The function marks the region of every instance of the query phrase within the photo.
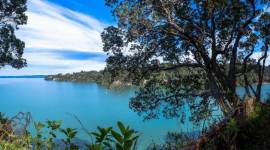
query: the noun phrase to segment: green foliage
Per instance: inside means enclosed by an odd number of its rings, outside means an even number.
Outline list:
[[[113,73],[110,72],[106,70],[101,70],[103,71],[83,71],[70,74],[71,73],[66,74],[62,74],[52,75],[46,76],[45,80],[52,81],[50,80],[57,81],[66,81],[83,83],[94,82],[100,85],[110,89],[122,89],[127,88],[132,86],[132,81],[127,78],[127,74],[126,71],[124,71],[118,70]]]
[[[2,143],[5,142],[1,140],[1,139],[8,140],[10,136],[14,136],[13,135],[11,127],[11,123],[9,122],[9,118],[5,116],[6,115],[0,112],[0,142]]]
[[[236,119],[232,118],[231,118],[228,123],[226,127],[226,131],[231,133],[235,133],[239,131],[239,129]]]
[[[49,137],[46,139],[45,144],[47,149],[51,149],[55,146],[55,142],[54,140],[56,139],[57,135],[56,133],[60,128],[62,124],[62,121],[55,121],[49,120],[45,123],[47,123],[47,127],[49,130]]]
[[[46,128],[45,127],[45,124],[44,124],[40,122],[36,123],[35,121],[34,125],[36,132],[36,134],[33,138],[34,143],[35,147],[35,149],[40,150],[41,150],[41,149],[43,145],[43,134],[42,129]]]
[[[72,139],[74,139],[76,137],[77,133],[76,129],[68,128],[64,129],[61,129],[60,131],[65,134],[66,138],[66,139],[61,140],[66,144],[66,148],[64,149],[68,150],[70,149],[75,150],[79,148],[75,145],[71,143]]]
[[[71,150],[69,149],[75,150],[79,147],[73,144],[72,145],[72,140],[76,137],[77,133],[77,130],[72,128],[61,129],[62,121],[47,120],[46,125],[40,122],[36,123],[34,123],[35,131],[36,129],[36,134],[33,138],[35,149],[40,150],[44,148],[42,147],[46,147],[46,149],[53,149],[56,145],[55,141],[59,132],[64,134],[65,135],[65,139],[62,139],[62,142],[65,143],[66,147],[64,148],[67,150]],[[48,130],[44,131],[44,130],[46,126]],[[45,133],[48,133],[48,135],[45,135]]]
[[[112,148],[111,143],[112,141],[110,133],[112,129],[112,127],[106,128],[97,127],[98,131],[99,132],[91,132],[90,135],[94,136],[95,140],[95,144],[89,145],[89,148],[92,149],[110,149]]]
[[[28,149],[42,150],[46,149],[47,150],[59,149],[60,143],[57,142],[59,133],[62,133],[64,136],[64,138],[60,140],[65,144],[65,147],[60,149],[71,150],[76,150],[80,149],[79,145],[73,141],[76,137],[78,133],[77,129],[71,128],[61,128],[62,124],[62,121],[48,120],[46,124],[39,122],[34,122],[35,135],[31,136],[28,131],[24,134],[20,135],[16,135],[12,130],[16,130],[11,128],[11,131],[7,131],[0,125],[0,149],[7,150],[30,150]],[[134,150],[136,147],[138,137],[139,137],[136,131],[132,129],[128,126],[126,127],[122,122],[117,122],[117,125],[120,132],[113,130],[113,127],[105,128],[97,127],[98,130],[95,132],[88,132],[89,136],[94,137],[95,141],[91,141],[85,145],[89,150]],[[9,121],[9,119],[4,117],[4,115],[0,115],[6,120]],[[3,131],[7,135],[5,138],[3,135]]]
[[[21,68],[25,66],[26,66],[26,60],[22,57],[25,45],[24,42],[17,38],[15,34],[15,30],[19,29],[19,26],[27,23],[27,17],[25,13],[27,9],[27,0],[0,0],[0,37],[1,41],[0,48],[0,68],[4,67],[5,65],[9,65],[15,68]]]
[[[147,119],[154,119],[162,115],[168,118],[187,116],[186,112],[181,112],[183,105],[187,103],[192,112],[190,120],[200,120],[211,119],[213,115],[210,113],[217,108],[221,110],[224,115],[228,115],[244,102],[237,94],[237,86],[241,83],[245,88],[245,92],[249,95],[256,97],[256,101],[260,101],[261,87],[263,80],[266,59],[268,55],[270,39],[269,23],[270,17],[270,13],[264,9],[269,7],[269,0],[260,0],[256,1],[244,0],[239,1],[213,0],[199,0],[191,1],[169,0],[105,0],[106,4],[110,7],[117,21],[117,25],[106,27],[101,35],[103,43],[103,50],[108,54],[106,70],[113,73],[118,70],[124,70],[128,73],[127,77],[137,84],[146,81],[138,91],[130,103],[130,105],[133,110]],[[198,103],[194,102],[194,97],[200,97],[204,100]],[[158,75],[162,75],[162,73],[166,74],[165,78],[154,78]],[[255,54],[259,50],[261,55],[255,60]],[[188,71],[188,75],[177,73],[176,72]],[[173,72],[177,75],[167,75]],[[253,88],[253,83],[258,84]]]
[[[138,136],[136,131],[130,128],[129,126],[125,127],[122,122],[117,122],[117,125],[120,131],[120,133],[116,132],[115,130],[111,130],[111,133],[114,138],[116,145],[116,150],[128,150],[135,149],[136,143],[139,136]]]
[[[48,120],[47,123],[47,127],[53,131],[55,131],[60,128],[61,124],[62,126],[62,121],[56,121]]]
[[[102,128],[98,127],[98,132],[92,132],[91,135],[93,135],[95,138],[95,143],[88,146],[90,150],[95,149],[93,150],[98,150],[102,149],[109,150],[113,149],[118,150],[131,150],[136,149],[137,140],[139,137],[137,132],[129,127],[128,125],[126,128],[122,122],[117,122],[117,126],[120,132],[115,131],[112,127],[106,128]]]
[[[31,135],[28,133],[27,133],[23,135],[16,135],[13,133],[7,133],[9,137],[9,139],[4,139],[0,138],[0,149],[3,150],[27,150],[31,149],[32,145],[31,146],[32,142],[31,144],[32,139]]]
[[[0,112],[0,124],[4,124],[7,123],[8,119],[5,115],[6,114],[4,114]]]
[[[27,130],[25,134],[16,135],[12,128],[11,122],[7,116],[6,118],[4,114],[0,112],[0,149],[3,150],[27,150],[31,149],[32,145],[32,138],[28,131]]]
[[[194,134],[196,133],[190,134],[182,132],[179,133],[175,132],[168,132],[165,138],[165,143],[163,144],[154,143],[150,145],[147,149],[150,150],[175,150],[185,148],[185,146],[186,146],[192,143],[196,140],[196,136]]]
[[[242,120],[244,119],[234,118],[230,119],[229,122],[225,128],[218,134],[207,142],[203,147],[203,149],[234,149],[253,150],[258,149],[262,150],[266,150],[270,148],[270,130],[269,126],[270,122],[270,105],[268,104],[256,104],[255,110],[253,115],[248,119]]]

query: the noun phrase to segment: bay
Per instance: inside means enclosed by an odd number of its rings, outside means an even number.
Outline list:
[[[81,130],[81,126],[72,115],[76,115],[89,131],[96,131],[97,126],[106,127],[115,126],[117,121],[121,121],[125,124],[130,126],[140,132],[140,138],[138,143],[139,149],[143,149],[153,142],[160,143],[163,141],[165,136],[168,131],[173,131],[177,132],[184,131],[191,131],[194,126],[189,122],[181,125],[178,120],[174,119],[168,120],[161,118],[157,120],[143,121],[143,118],[139,116],[129,108],[129,100],[135,94],[133,89],[118,91],[109,90],[94,83],[85,84],[81,83],[60,82],[46,81],[42,78],[0,78],[0,112],[3,112],[10,117],[15,115],[19,112],[31,112],[34,121],[39,121],[44,122],[47,120],[63,120],[63,127],[69,127],[76,128],[80,131],[78,137],[83,140],[91,141],[91,138]],[[270,90],[270,84],[263,84],[263,97],[266,98],[267,94]],[[243,89],[239,88],[239,93],[243,92]]]
[[[154,141],[155,142],[160,143],[165,140],[163,139],[168,131],[180,131],[189,127],[189,124],[184,125],[180,125],[177,120],[169,120],[161,119],[157,120],[143,121],[143,118],[139,116],[129,108],[129,100],[134,94],[134,90],[130,89],[129,90],[117,91],[109,90],[94,83],[87,84],[77,83],[62,82],[46,81],[42,78],[0,78],[0,111],[11,117],[15,115],[19,112],[31,112],[33,121],[39,121],[44,122],[47,120],[63,120],[63,127],[68,127],[81,129],[81,126],[72,115],[76,115],[87,129],[90,131],[96,131],[97,126],[105,127],[116,126],[116,121],[121,121],[125,124],[130,126],[139,132],[140,136],[139,143],[139,149],[145,148]],[[80,130],[79,138],[85,140],[91,140],[89,136]]]

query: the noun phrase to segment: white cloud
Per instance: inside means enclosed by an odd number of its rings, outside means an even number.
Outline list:
[[[262,52],[254,52],[251,57],[252,58],[256,60],[260,60],[258,59],[261,58],[263,56]],[[270,58],[268,53],[268,56],[267,56],[265,64],[268,65],[270,65]]]
[[[80,51],[95,52],[102,52],[102,47],[100,33],[106,25],[91,17],[56,5],[48,2],[44,0],[33,0],[28,3],[29,10],[26,15],[29,17],[27,25],[22,27],[18,32],[18,36],[26,42],[26,48],[45,49],[53,49],[64,50],[68,49]]]
[[[64,68],[69,70],[66,71],[72,71],[91,70],[98,70],[104,67],[105,66],[105,62],[101,62],[90,60],[73,60],[59,59],[59,56],[57,56],[54,54],[46,52],[42,52],[44,53],[28,53],[24,56],[29,60],[29,64],[33,64],[36,66],[46,66],[52,69],[55,67],[55,69]]]
[[[49,2],[46,0],[29,0],[28,3],[28,13],[27,11],[28,21],[27,25],[21,27],[17,34],[19,38],[26,42],[25,57],[27,59],[29,67],[20,70],[6,69],[1,70],[0,75],[10,75],[33,74],[52,74],[62,72],[69,72],[85,70],[99,70],[105,67],[105,62],[100,62],[96,60],[71,60],[55,56],[57,55],[51,51],[60,51],[58,52],[69,50],[80,52],[102,53],[102,43],[100,34],[107,25],[92,17],[57,5]]]
[[[12,69],[12,71],[10,67],[7,67],[2,70],[1,71],[1,75],[39,75],[39,74],[43,75],[52,74],[63,73],[67,73],[78,72],[84,70],[99,70],[105,67],[105,62],[101,62],[92,60],[71,60],[59,59],[59,56],[57,56],[53,53],[46,52],[36,53],[32,52],[34,53],[27,53],[26,52],[25,57],[28,61],[29,66],[18,70]]]

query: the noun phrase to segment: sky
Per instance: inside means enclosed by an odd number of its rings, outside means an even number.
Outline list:
[[[103,0],[28,0],[28,12],[27,10],[28,21],[27,25],[21,26],[19,30],[16,33],[19,38],[25,42],[26,46],[23,57],[27,59],[28,66],[22,69],[17,70],[7,66],[0,70],[0,75],[46,75],[50,74],[63,73],[93,70],[100,70],[104,68],[106,56],[102,49],[102,43],[100,35],[104,28],[115,23],[111,14],[110,9],[106,7]]]
[[[102,50],[102,43],[100,35],[104,28],[110,25],[116,24],[112,16],[109,8],[104,5],[104,0],[28,0],[28,12],[27,10],[28,21],[27,25],[21,26],[19,30],[16,32],[17,36],[25,42],[26,46],[24,56],[27,60],[28,66],[22,69],[14,69],[8,66],[0,70],[0,76],[27,75],[45,75],[61,73],[67,73],[94,70],[102,70],[105,66],[106,55]],[[252,56],[255,58],[261,57],[259,51]],[[270,63],[270,59],[268,56],[267,62],[268,66]]]

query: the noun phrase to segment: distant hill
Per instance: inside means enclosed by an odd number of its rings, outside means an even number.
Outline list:
[[[44,78],[48,75],[23,75],[21,76],[0,76],[0,78]]]
[[[119,73],[119,76],[115,77],[112,80],[112,76],[109,72],[103,71],[82,71],[80,72],[64,74],[50,75],[49,75],[45,77],[45,80],[50,81],[60,81],[79,82],[85,83],[90,82],[94,82],[104,86],[112,88],[116,88],[130,86],[132,85],[132,80],[131,82],[129,78],[127,78],[127,73],[123,72]],[[265,67],[265,71],[264,82],[270,82],[270,66]]]
[[[127,74],[125,73],[120,73],[122,74],[112,79],[112,75],[108,72],[104,71],[80,71],[82,72],[78,72],[65,74],[49,75],[45,77],[45,80],[50,81],[65,81],[74,82],[85,83],[89,83],[94,82],[92,83],[97,83],[103,86],[114,89],[129,87],[132,85],[131,82],[132,81],[127,81],[125,75]]]

